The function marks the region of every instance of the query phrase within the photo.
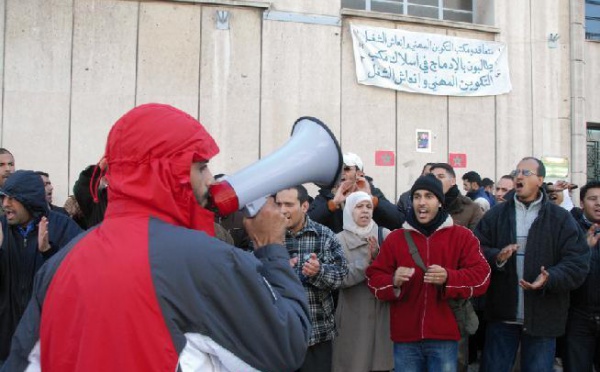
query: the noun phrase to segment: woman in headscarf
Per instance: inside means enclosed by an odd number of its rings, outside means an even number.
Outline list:
[[[376,299],[368,289],[365,277],[365,270],[378,253],[380,244],[390,231],[383,228],[379,228],[372,218],[373,212],[373,204],[371,196],[364,192],[359,191],[351,194],[347,197],[343,213],[343,231],[337,234],[342,245],[348,264],[349,272],[340,291],[336,314],[336,322],[338,334],[333,343],[333,372],[343,372],[390,371],[393,367],[393,345],[390,339],[389,312],[389,305]]]

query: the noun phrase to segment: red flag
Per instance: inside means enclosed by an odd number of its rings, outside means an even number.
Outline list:
[[[393,151],[376,151],[375,154],[375,165],[378,166],[394,166],[395,164],[395,155]]]
[[[450,153],[449,156],[449,164],[454,168],[466,168],[467,166],[467,158],[466,154],[458,153]]]

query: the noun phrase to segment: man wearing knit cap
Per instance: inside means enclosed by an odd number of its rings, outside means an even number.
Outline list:
[[[468,197],[461,194],[456,184],[456,175],[452,166],[447,163],[434,163],[429,171],[442,183],[445,197],[443,204],[444,209],[448,212],[456,225],[464,226],[473,231],[482,217],[484,213],[481,207]],[[458,368],[459,372],[466,372],[468,368],[469,344],[468,337],[464,336],[459,343],[459,364]],[[476,311],[482,313],[482,301],[479,297],[472,300]]]
[[[340,178],[340,182],[335,188],[331,189],[322,188],[309,207],[308,214],[311,219],[328,227],[336,233],[343,231],[343,207],[347,196],[356,191],[363,191],[372,196],[374,209],[373,214],[373,219],[378,225],[392,230],[400,227],[405,219],[405,214],[400,208],[389,201],[384,195],[382,191],[374,186],[372,178],[364,175],[364,169],[363,162],[359,156],[354,153],[348,152],[343,154],[343,158],[344,166]]]
[[[452,219],[442,207],[444,194],[441,182],[432,175],[426,175],[418,178],[411,189],[412,207],[408,212],[407,219],[402,228],[394,231],[384,241],[379,254],[366,272],[369,288],[378,299],[390,302],[391,336],[394,346],[395,371],[457,371],[458,341],[461,337],[457,321],[449,303],[450,299],[467,299],[484,293],[489,283],[490,268],[479,250],[479,242],[467,228],[454,224]]]
[[[0,367],[10,351],[11,338],[32,294],[33,288],[34,276],[44,262],[82,231],[77,224],[67,216],[50,210],[46,198],[45,188],[41,177],[33,171],[19,170],[12,174],[0,188],[0,196],[5,213],[0,219]]]

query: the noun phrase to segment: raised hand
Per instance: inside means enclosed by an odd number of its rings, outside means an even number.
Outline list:
[[[367,239],[369,251],[369,263],[371,263],[377,256],[379,252],[379,247],[378,240],[377,238],[373,236],[369,236]]]
[[[339,207],[346,200],[347,196],[356,190],[356,183],[351,180],[346,180],[341,182],[337,189],[333,199],[333,202]]]
[[[591,248],[595,247],[597,243],[600,238],[600,232],[597,233],[597,231],[600,231],[600,225],[595,223],[588,229],[588,230],[586,234],[588,246]]]
[[[371,195],[371,191],[369,182],[365,179],[367,178],[361,176],[357,178],[356,186],[356,190],[354,191],[362,191],[370,195]]]
[[[44,252],[48,251],[51,247],[49,242],[48,229],[48,221],[46,217],[42,217],[38,225],[38,249],[40,252]]]

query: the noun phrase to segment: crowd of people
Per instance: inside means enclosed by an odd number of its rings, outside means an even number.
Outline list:
[[[15,169],[15,159],[7,149],[0,149],[0,197],[2,201],[0,260],[0,371],[91,371],[327,371],[344,372],[393,371],[466,371],[470,363],[478,359],[482,371],[551,371],[558,354],[566,371],[600,371],[600,180],[581,186],[579,208],[569,203],[573,185],[563,181],[546,183],[545,165],[535,157],[523,157],[511,172],[494,182],[471,170],[462,176],[464,195],[458,188],[454,167],[444,162],[426,164],[417,180],[394,204],[366,174],[360,156],[346,151],[339,182],[332,188],[322,188],[313,199],[301,184],[276,192],[253,219],[239,215],[215,216],[211,210],[208,190],[214,179],[207,164],[220,149],[198,121],[169,105],[147,104],[128,111],[111,129],[102,161],[82,171],[64,208],[53,205],[53,187],[47,172]]]

